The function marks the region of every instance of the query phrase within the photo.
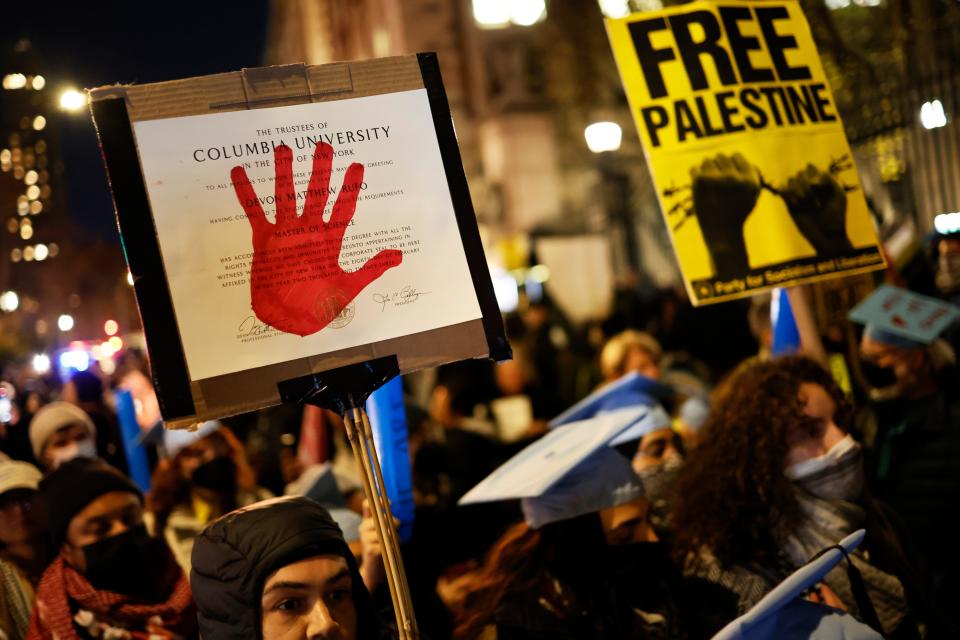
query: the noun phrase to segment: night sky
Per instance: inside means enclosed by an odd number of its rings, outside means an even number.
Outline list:
[[[146,83],[237,70],[261,65],[267,30],[268,4],[267,0],[245,0],[230,3],[182,2],[92,2],[63,4],[15,1],[5,2],[0,28],[1,74],[36,71],[11,68],[10,60],[15,43],[24,37],[30,40],[34,53],[40,57],[48,91],[55,95],[63,84],[85,89],[113,83]],[[95,238],[103,238],[118,242],[112,204],[92,122],[88,112],[58,116],[68,202],[72,217]]]

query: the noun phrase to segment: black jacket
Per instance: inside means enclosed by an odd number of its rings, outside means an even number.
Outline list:
[[[358,624],[358,639],[363,640],[378,638],[382,631],[353,555],[347,546],[338,526],[323,507],[308,498],[293,497],[267,500],[227,514],[206,528],[195,542],[192,554],[191,586],[197,607],[201,634],[207,640],[248,640],[261,638],[260,602],[264,581],[273,572],[292,563],[319,555],[334,554],[345,557],[351,573]]]

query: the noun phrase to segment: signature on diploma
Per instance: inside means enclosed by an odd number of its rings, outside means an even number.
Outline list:
[[[398,291],[387,293],[373,293],[373,302],[381,304],[381,311],[384,311],[388,303],[392,303],[395,307],[414,303],[422,296],[431,293],[420,291],[409,284]]]
[[[270,326],[259,321],[256,317],[251,315],[243,320],[238,327],[238,337],[241,338],[265,335],[273,333],[277,333],[277,330]]]

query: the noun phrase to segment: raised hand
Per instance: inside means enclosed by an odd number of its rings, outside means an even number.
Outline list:
[[[811,163],[788,180],[786,188],[781,189],[780,193],[786,203],[790,214],[798,228],[816,250],[819,257],[832,257],[851,251],[852,247],[846,232],[846,215],[847,201],[845,189],[831,173],[819,170]]]
[[[742,276],[750,269],[743,234],[744,222],[754,208],[761,190],[761,181],[759,171],[737,152],[732,156],[721,154],[704,160],[700,166],[691,168],[693,207],[713,262],[715,278],[726,280]]]
[[[297,214],[297,194],[293,182],[293,151],[284,144],[275,149],[275,194],[276,218],[272,225],[267,219],[255,190],[242,166],[233,167],[231,177],[235,192],[251,226],[253,239],[253,257],[250,275],[251,306],[258,319],[280,331],[306,336],[315,333],[330,324],[364,288],[388,270],[402,263],[402,251],[394,249],[382,250],[356,271],[346,272],[341,268],[339,258],[344,234],[354,215],[364,173],[363,164],[352,163],[347,170],[328,221],[324,222],[323,213],[331,193],[330,182],[334,154],[331,145],[320,142],[316,147],[302,215]]]

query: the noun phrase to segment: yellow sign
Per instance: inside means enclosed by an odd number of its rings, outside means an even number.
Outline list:
[[[756,2],[733,0],[691,3],[661,11],[640,13],[607,22],[608,34],[657,189],[661,205],[692,302],[697,305],[748,296],[762,290],[878,269],[885,266],[837,109],[800,3],[789,0]]]

